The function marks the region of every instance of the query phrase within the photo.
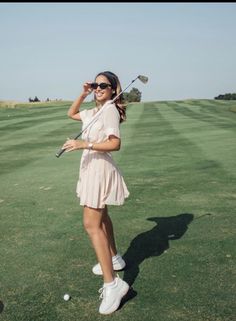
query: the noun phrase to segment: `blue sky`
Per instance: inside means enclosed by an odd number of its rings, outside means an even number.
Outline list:
[[[37,96],[41,99],[74,99],[80,94],[83,82],[93,79],[99,71],[111,70],[118,75],[124,89],[139,73],[149,76],[149,83],[145,86],[137,80],[132,86],[138,88],[142,93],[142,101],[150,101],[201,98],[211,98],[227,92],[236,92],[236,3],[104,3],[0,3],[0,37],[1,41],[0,60],[0,100],[10,100],[27,101],[29,97]]]

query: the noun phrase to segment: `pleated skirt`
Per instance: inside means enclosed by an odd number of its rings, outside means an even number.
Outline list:
[[[84,150],[81,158],[79,178],[76,189],[77,196],[80,200],[80,205],[100,209],[105,207],[105,205],[122,205],[127,197],[129,196],[129,192],[126,185],[123,177],[115,163],[110,153]]]

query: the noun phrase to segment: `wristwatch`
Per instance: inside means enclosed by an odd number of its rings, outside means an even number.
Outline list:
[[[88,149],[91,150],[93,149],[93,143],[88,143]]]

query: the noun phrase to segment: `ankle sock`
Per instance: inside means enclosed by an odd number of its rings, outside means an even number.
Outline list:
[[[108,283],[104,283],[104,287],[113,286],[116,284],[115,278],[113,281]]]
[[[116,255],[112,257],[112,260],[113,262],[117,260],[120,256],[118,253]]]

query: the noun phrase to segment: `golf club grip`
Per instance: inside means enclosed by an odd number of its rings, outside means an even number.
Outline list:
[[[67,149],[62,148],[56,153],[56,157],[59,158],[66,150]],[[82,130],[79,134],[74,137],[74,140],[78,139],[82,134],[83,132]]]
[[[66,149],[61,148],[56,154],[57,159],[58,158],[64,153]]]

